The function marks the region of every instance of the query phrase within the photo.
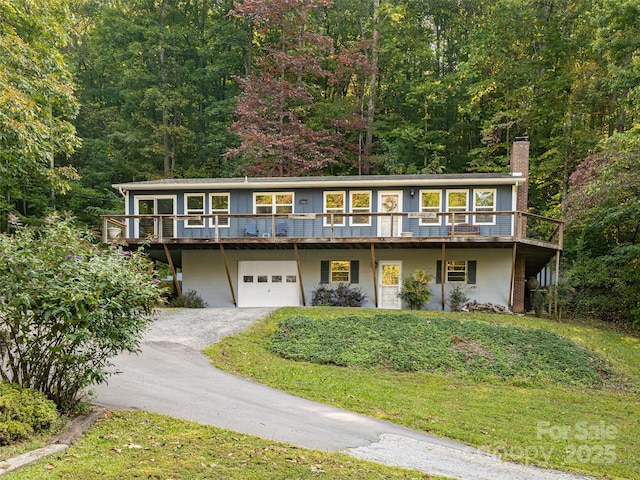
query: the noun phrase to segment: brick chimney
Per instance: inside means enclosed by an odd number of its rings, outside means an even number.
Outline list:
[[[520,212],[527,212],[528,208],[528,188],[529,166],[529,153],[530,143],[528,137],[516,137],[512,149],[510,163],[512,175],[522,177],[523,181],[516,186],[516,210]],[[514,268],[512,308],[512,312],[521,313],[525,311],[525,290],[526,258],[522,253],[518,252]],[[522,236],[526,236],[527,226],[527,221],[526,217],[516,217],[519,221],[516,222],[514,234]]]
[[[516,137],[512,149],[510,163],[512,175],[518,175],[524,178],[523,183],[518,185],[516,203],[516,210],[524,212],[528,211],[528,187],[529,165],[529,153],[530,143],[528,137]]]

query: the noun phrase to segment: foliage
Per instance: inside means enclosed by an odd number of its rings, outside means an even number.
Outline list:
[[[312,292],[312,306],[360,307],[361,307],[367,296],[362,292],[360,288],[344,283],[340,283],[334,286],[323,284],[318,285]]]
[[[458,440],[489,452],[500,454],[504,460],[523,461],[517,453],[534,446],[551,454],[529,457],[528,462],[550,468],[579,472],[601,478],[640,478],[640,466],[637,462],[637,439],[640,435],[640,410],[628,406],[637,404],[640,384],[640,365],[637,361],[640,339],[607,323],[587,318],[558,321],[542,318],[491,314],[424,311],[415,313],[427,322],[435,318],[474,320],[489,324],[543,329],[558,334],[600,354],[634,385],[635,391],[614,388],[593,391],[547,382],[535,382],[517,378],[495,381],[419,372],[408,373],[376,368],[370,369],[348,368],[287,360],[270,351],[269,346],[278,325],[287,318],[301,315],[318,319],[328,319],[346,316],[369,316],[377,312],[368,309],[300,308],[281,308],[244,332],[227,338],[207,348],[205,352],[215,366],[296,395],[390,421],[407,427]],[[566,456],[571,448],[575,449],[577,437],[546,436],[540,440],[538,426],[542,420],[559,427],[602,426],[616,429],[615,442],[616,462],[586,462]],[[603,443],[601,438],[581,439],[579,443],[593,452]]]
[[[601,385],[611,372],[600,357],[553,333],[541,330],[496,326],[478,322],[436,318],[428,320],[410,314],[378,314],[364,317],[342,317],[331,319],[317,319],[299,316],[286,319],[281,322],[271,342],[272,351],[288,359],[343,366],[367,368],[377,366],[402,371],[452,372],[462,376],[530,379],[588,386]]]
[[[194,290],[188,290],[182,294],[184,295],[171,299],[170,304],[171,307],[180,308],[205,308],[207,304],[198,293]]]
[[[55,402],[61,410],[68,411],[76,406],[88,386],[105,381],[109,373],[110,359],[122,351],[136,351],[141,336],[159,299],[160,287],[153,282],[151,265],[141,252],[127,252],[118,247],[97,246],[89,233],[76,230],[71,219],[51,214],[39,230],[16,225],[16,234],[0,236],[0,316],[0,373],[2,380],[39,391]]]
[[[603,150],[588,157],[573,174],[566,206],[567,216],[567,225],[571,239],[567,247],[565,275],[570,289],[570,306],[574,311],[598,316],[640,327],[640,183],[640,127],[636,127],[623,135],[614,136],[603,145]]]
[[[58,414],[55,404],[51,401],[45,398],[42,394],[31,389],[24,389],[16,385],[0,382],[0,446],[26,439],[35,432],[47,429],[57,420]]]
[[[273,0],[258,2],[248,0],[236,3],[232,14],[241,19],[245,19],[255,33],[255,42],[260,46],[260,52],[250,74],[240,81],[241,93],[236,111],[238,119],[232,126],[242,141],[241,145],[227,153],[228,157],[243,157],[249,162],[244,172],[264,176],[295,176],[321,172],[340,156],[340,151],[334,147],[335,132],[312,125],[308,117],[310,106],[314,101],[315,82],[325,82],[330,73],[323,64],[332,48],[332,39],[320,33],[313,17],[315,11],[331,4],[330,0],[312,0],[301,3],[287,0]]]
[[[463,285],[459,284],[455,284],[449,293],[448,298],[448,302],[449,306],[452,311],[460,311],[469,298],[465,290]]]
[[[417,479],[426,476],[419,472],[387,466],[359,459],[343,453],[307,449],[197,423],[147,412],[120,411],[110,413],[64,453],[48,457],[15,473],[9,473],[6,478],[24,480],[41,478],[91,480],[97,478],[109,478],[130,479],[150,477],[161,478],[252,480],[293,478],[307,480],[325,477],[340,480],[358,480]]]
[[[67,43],[70,18],[66,0],[45,0],[38,2],[27,0],[0,0],[0,192],[0,209],[4,218],[0,223],[6,227],[7,213],[19,209],[25,217],[41,215],[52,208],[51,193],[65,193],[69,187],[69,181],[77,178],[73,167],[55,167],[54,162],[58,157],[66,158],[79,143],[72,122],[78,107],[73,93],[71,77],[61,50]]]
[[[411,310],[421,310],[424,306],[424,305],[429,303],[432,293],[431,289],[428,285],[433,281],[433,277],[424,270],[418,269],[403,281],[401,292],[399,294],[400,298],[410,306]]]
[[[540,317],[544,314],[545,297],[543,293],[538,289],[536,289],[533,296],[533,306],[536,317]]]

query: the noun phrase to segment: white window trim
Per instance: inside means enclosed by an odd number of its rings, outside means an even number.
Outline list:
[[[291,206],[291,213],[294,213],[295,197],[295,192],[253,192],[253,215],[257,214],[256,196],[272,196],[271,207],[271,215],[277,214],[276,212],[278,205],[288,205],[290,204],[276,204],[276,196],[281,195],[291,195],[292,201],[290,205]]]
[[[161,199],[171,199],[173,204],[172,209],[175,215],[177,209],[177,195],[134,195],[134,215],[139,215],[139,200],[154,200],[154,212],[157,204],[156,200]],[[134,226],[134,230],[135,238],[140,238],[139,225],[139,219],[135,219]],[[173,221],[173,227],[174,235],[177,235],[177,223],[175,219]]]
[[[206,207],[206,197],[204,193],[184,193],[184,211],[186,215],[204,215]],[[202,197],[202,209],[188,209],[188,199],[195,197]],[[199,225],[191,224],[192,220],[186,220],[184,223],[184,228],[205,228],[205,220],[203,217]]]
[[[334,213],[339,215],[346,213],[346,191],[323,191],[323,213],[328,214]],[[342,210],[338,211],[337,209],[330,209],[331,211],[328,210],[326,204],[327,195],[332,195],[334,194],[338,194],[342,195],[343,199],[343,206]],[[326,228],[331,226],[331,217],[325,215],[323,224]],[[345,226],[345,216],[343,214],[341,223],[334,223],[333,226]]]
[[[351,283],[351,262],[348,260],[330,260],[329,263],[329,283]],[[347,272],[347,276],[348,276],[347,280],[333,280],[333,272],[334,274],[333,264],[337,262],[345,263],[348,265]]]
[[[356,223],[356,216],[349,217],[350,226],[371,226],[372,199],[372,191],[349,191],[349,198],[350,212],[353,214],[360,214],[365,215],[367,219],[367,223]],[[367,211],[362,207],[356,207],[358,211],[354,211],[353,200],[353,196],[357,194],[367,194],[369,198],[369,205]]]
[[[216,192],[209,194],[209,211],[211,215],[226,215],[230,214],[230,193],[226,192]],[[212,197],[227,197],[227,209],[224,213],[220,211],[213,212],[213,204]],[[226,224],[218,223],[218,228],[230,228],[230,220],[228,217],[224,219],[218,219],[225,221],[226,219]],[[215,229],[215,216],[210,219],[210,227]]]
[[[428,207],[428,210],[423,210],[422,203],[422,193],[438,193],[439,201],[436,213],[442,212],[442,189],[425,189],[419,191],[419,210],[421,213],[426,212],[431,212],[436,207]],[[436,226],[441,224],[441,220],[438,215],[434,221],[429,221],[432,219],[424,218],[420,218],[419,225],[424,226]]]
[[[474,189],[473,194],[473,211],[476,212],[492,212],[496,212],[497,196],[497,189],[492,189],[489,188],[485,189]],[[476,203],[476,192],[492,192],[494,201],[493,207],[489,210],[478,210]],[[481,225],[496,225],[496,215],[491,215],[492,220],[489,222],[479,222],[478,219],[479,215],[474,215],[474,224]],[[486,207],[480,207],[483,208],[488,208]]]
[[[446,191],[446,211],[452,215],[447,215],[447,225],[452,225],[454,216],[452,213],[459,211],[468,211],[469,207],[469,191],[466,189],[452,189]],[[466,196],[466,205],[463,210],[451,210],[450,203],[450,193],[464,193]],[[465,218],[463,222],[454,222],[457,223],[468,223],[468,216],[465,215]],[[459,209],[463,207],[453,207]]]

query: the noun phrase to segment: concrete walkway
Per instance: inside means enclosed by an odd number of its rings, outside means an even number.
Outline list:
[[[434,475],[473,480],[572,480],[589,478],[570,474],[503,462],[498,457],[455,442],[414,431],[386,422],[299,398],[215,369],[199,350],[225,336],[245,328],[257,319],[269,313],[270,309],[203,309],[199,310],[165,310],[145,338],[140,355],[122,355],[116,359],[117,369],[123,373],[110,378],[109,384],[97,387],[94,404],[115,409],[137,409],[159,413],[314,449],[345,452],[357,457],[391,465],[414,469]]]

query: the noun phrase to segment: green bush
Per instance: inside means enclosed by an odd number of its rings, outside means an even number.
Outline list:
[[[411,310],[420,310],[430,301],[432,293],[431,289],[429,285],[433,279],[433,277],[425,271],[417,268],[412,274],[403,281],[402,289],[399,295],[402,300],[408,304]]]
[[[197,292],[193,290],[188,290],[181,296],[173,298],[170,302],[170,307],[181,308],[204,308],[208,305]]]
[[[607,254],[591,258],[582,255],[566,269],[565,279],[566,285],[565,297],[569,307],[574,313],[591,315],[605,321],[623,323],[640,331],[640,245],[625,245],[625,246],[610,248]]]
[[[23,389],[16,385],[5,383],[0,383],[0,445],[5,445],[27,438],[34,433],[48,428],[57,420],[58,416],[55,404],[38,392],[31,389]]]
[[[449,294],[448,298],[448,302],[449,306],[452,311],[460,311],[465,303],[469,301],[468,295],[466,293],[463,286],[457,283],[452,289]]]
[[[324,284],[319,285],[312,291],[312,306],[327,306],[350,307],[361,307],[366,299],[366,295],[358,288],[345,283],[340,283],[334,287]]]
[[[71,219],[53,215],[46,219],[42,227],[35,229],[18,226],[14,235],[0,235],[0,373],[2,378],[25,388],[33,388],[55,402],[62,412],[72,410],[90,385],[104,381],[109,374],[110,360],[122,351],[136,351],[145,328],[151,320],[161,292],[152,277],[152,265],[141,251],[123,251],[121,247],[97,244],[90,233],[76,230]]]

